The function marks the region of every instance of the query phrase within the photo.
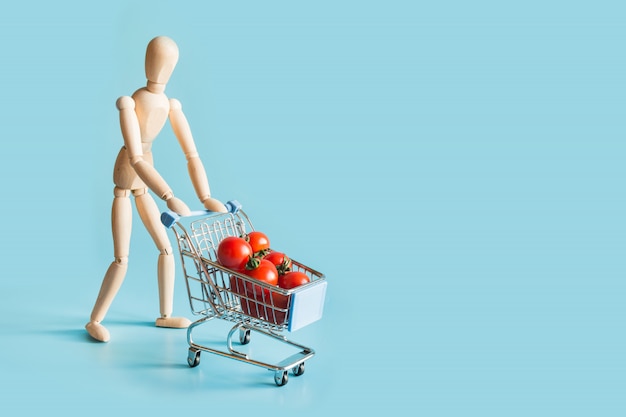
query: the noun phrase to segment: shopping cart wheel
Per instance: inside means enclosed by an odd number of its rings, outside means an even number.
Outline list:
[[[195,367],[199,365],[200,361],[200,355],[201,351],[191,348],[190,348],[188,352],[188,356],[187,360],[190,367]]]
[[[292,372],[294,376],[299,376],[305,373],[305,364],[303,361],[296,366],[293,369],[292,367]]]
[[[284,386],[288,381],[288,371],[284,370],[285,371],[277,371],[275,374],[274,379],[277,386]]]
[[[251,338],[251,332],[249,329],[241,328],[239,330],[239,338],[241,345],[245,345],[249,343]]]

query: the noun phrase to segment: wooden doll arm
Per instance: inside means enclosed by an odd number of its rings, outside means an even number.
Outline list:
[[[129,155],[130,163],[137,174],[148,187],[151,190],[160,198],[167,202],[168,208],[182,215],[186,214],[190,211],[185,204],[174,196],[170,187],[153,166],[143,158],[143,152],[139,124],[135,110],[135,102],[131,97],[123,96],[117,100],[116,104],[120,114],[120,123],[125,146]]]
[[[171,125],[175,135],[177,138],[186,158],[189,175],[197,196],[207,209],[215,211],[225,212],[226,210],[223,204],[212,198],[208,181],[205,169],[197,151],[193,137],[187,120],[183,112],[181,103],[175,99],[170,99],[170,111],[169,116]]]

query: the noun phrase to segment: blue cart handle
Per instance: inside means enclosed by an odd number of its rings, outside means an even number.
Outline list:
[[[191,217],[204,216],[216,213],[209,210],[201,210],[191,211],[189,215],[185,216],[181,216],[173,211],[169,210],[161,213],[161,221],[164,226],[169,229],[170,228],[181,219]],[[227,202],[226,201],[225,206],[228,212],[234,214],[238,212],[242,207],[240,203],[236,200],[231,200]]]

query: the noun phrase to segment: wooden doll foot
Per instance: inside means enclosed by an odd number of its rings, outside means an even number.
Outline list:
[[[182,317],[161,317],[156,319],[156,327],[177,328],[188,328],[191,323],[189,319]]]
[[[97,322],[91,321],[85,327],[90,336],[94,339],[101,342],[108,342],[110,339],[110,335],[108,330],[104,326]]]

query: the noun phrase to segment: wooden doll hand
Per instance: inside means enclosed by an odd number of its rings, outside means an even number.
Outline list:
[[[181,216],[188,216],[191,212],[187,205],[181,200],[175,197],[172,197],[166,201],[167,205],[168,208],[176,213]]]
[[[217,200],[212,198],[207,198],[207,199],[203,201],[203,202],[205,209],[215,212],[220,212],[224,213],[228,211],[224,204]]]

